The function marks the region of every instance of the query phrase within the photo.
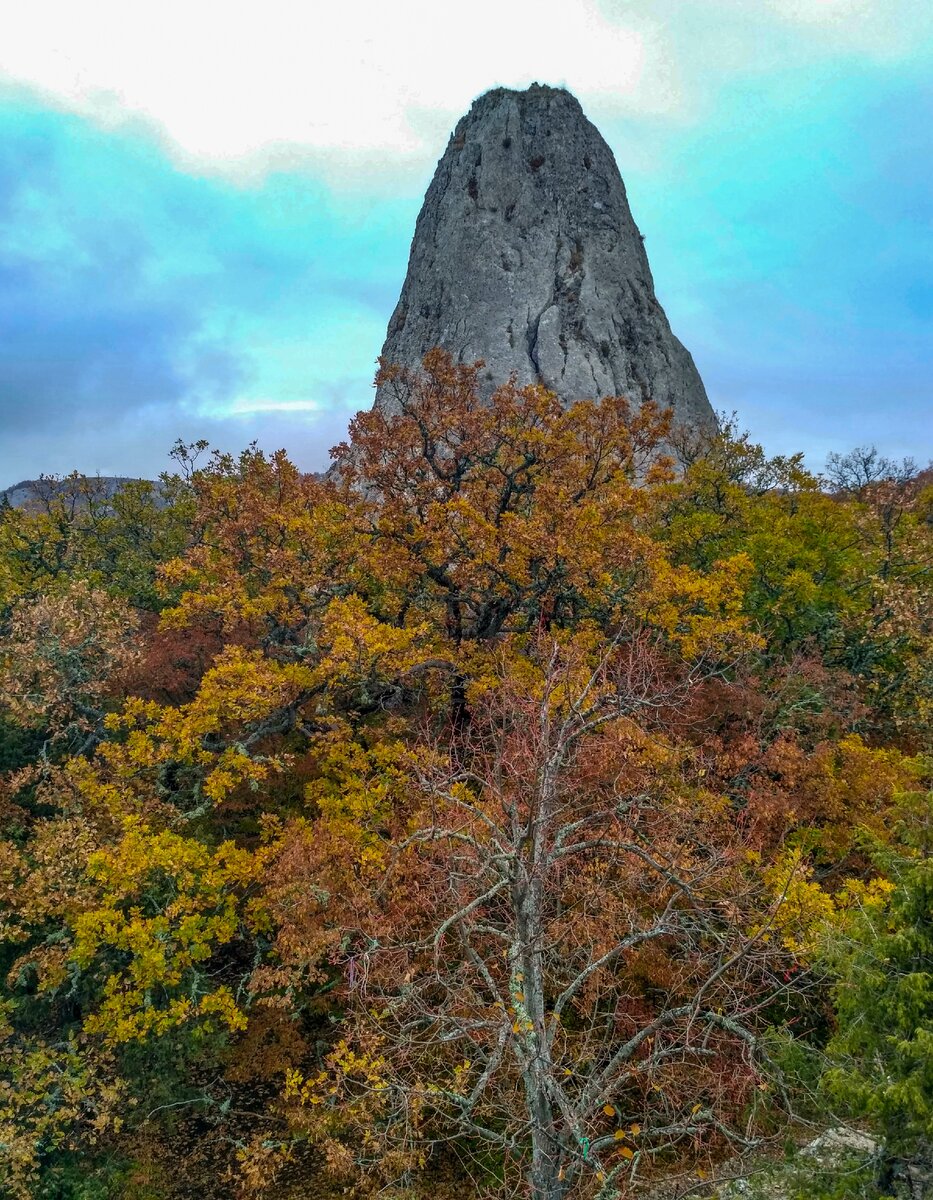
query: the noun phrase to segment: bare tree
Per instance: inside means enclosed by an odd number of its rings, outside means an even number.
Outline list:
[[[826,477],[836,490],[847,492],[856,492],[871,485],[886,482],[901,484],[907,483],[917,475],[917,466],[912,458],[906,457],[899,462],[881,455],[876,447],[857,447],[844,455],[834,451],[827,456]]]
[[[503,1162],[502,1192],[524,1186],[536,1200],[558,1200],[569,1195],[621,1196],[664,1170],[741,1152],[756,1144],[754,1114],[763,1079],[757,1015],[774,991],[773,950],[745,865],[748,852],[731,811],[703,789],[690,755],[666,736],[704,670],[673,672],[649,637],[617,639],[595,667],[552,645],[536,680],[508,675],[478,706],[455,763],[426,761],[417,785],[424,800],[396,844],[394,859],[376,899],[378,912],[350,949],[348,969],[353,1022],[360,1040],[378,1049],[379,1070],[368,1077],[344,1073],[345,1093],[379,1092],[378,1123],[388,1148],[455,1140],[462,1152],[493,1153]]]

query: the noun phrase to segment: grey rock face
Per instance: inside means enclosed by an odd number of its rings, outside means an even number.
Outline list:
[[[678,420],[697,427],[714,428],[715,418],[691,356],[673,334],[656,296],[643,241],[635,224],[612,152],[571,93],[535,84],[526,91],[496,89],[483,95],[459,122],[438,165],[416,225],[407,276],[382,349],[385,361],[415,369],[428,349],[441,345],[461,363],[485,359],[484,385],[490,392],[514,372],[520,384],[542,382],[565,402],[621,394],[639,403],[645,397],[673,410]],[[377,391],[376,405],[392,405],[388,388]]]

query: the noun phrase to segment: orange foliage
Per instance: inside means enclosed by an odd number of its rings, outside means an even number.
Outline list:
[[[173,480],[171,512],[146,497],[94,511],[91,532],[110,554],[109,574],[87,574],[87,549],[74,532],[0,515],[1,748],[0,931],[7,970],[0,1010],[0,1153],[20,1195],[82,1151],[101,1166],[126,1159],[128,1184],[168,1198],[177,1161],[222,1179],[228,1195],[286,1194],[313,1169],[364,1195],[405,1175],[416,1195],[460,1188],[466,1170],[483,1194],[622,1195],[630,1184],[736,1155],[780,1122],[768,1103],[763,1033],[774,1014],[807,1002],[793,959],[852,896],[881,894],[862,847],[890,832],[921,767],[903,756],[927,720],[929,656],[926,501],[910,480],[830,497],[795,459],[767,461],[760,450],[725,433],[673,469],[669,415],[617,396],[564,408],[542,387],[503,386],[487,403],[478,396],[477,371],[432,351],[418,377],[383,365],[391,406],[358,416],[326,477],[304,476],[282,452],[216,456]],[[156,563],[162,616],[134,610],[124,596],[152,597]],[[170,1137],[176,1107],[198,1111],[192,1136]],[[53,1075],[64,1081],[50,1107],[37,1100]],[[900,750],[878,744],[880,729],[895,729]],[[133,546],[145,516],[144,554]]]

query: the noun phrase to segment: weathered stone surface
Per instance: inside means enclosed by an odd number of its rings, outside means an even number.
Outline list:
[[[514,372],[520,384],[542,382],[566,401],[623,393],[637,402],[646,397],[673,408],[678,421],[711,428],[716,421],[691,355],[674,336],[656,295],[643,241],[630,212],[625,189],[611,150],[570,92],[536,85],[523,92],[497,88],[478,99],[458,124],[439,163],[417,222],[406,279],[382,349],[385,361],[415,368],[426,351],[439,344],[462,363],[485,359],[484,381],[489,391]],[[391,405],[391,392],[383,387],[377,394],[377,404]]]

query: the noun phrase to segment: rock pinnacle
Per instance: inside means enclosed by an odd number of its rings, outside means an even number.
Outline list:
[[[695,427],[714,428],[715,418],[693,358],[673,333],[656,295],[643,240],[630,212],[625,188],[611,150],[572,95],[564,90],[535,84],[522,92],[497,87],[480,97],[457,125],[431,181],[416,225],[405,282],[381,351],[386,362],[416,369],[427,350],[441,345],[460,363],[485,359],[484,386],[490,391],[515,373],[519,384],[542,382],[565,402],[620,393],[637,403],[646,397],[674,410],[676,420]],[[387,388],[377,391],[376,405],[392,404]]]

